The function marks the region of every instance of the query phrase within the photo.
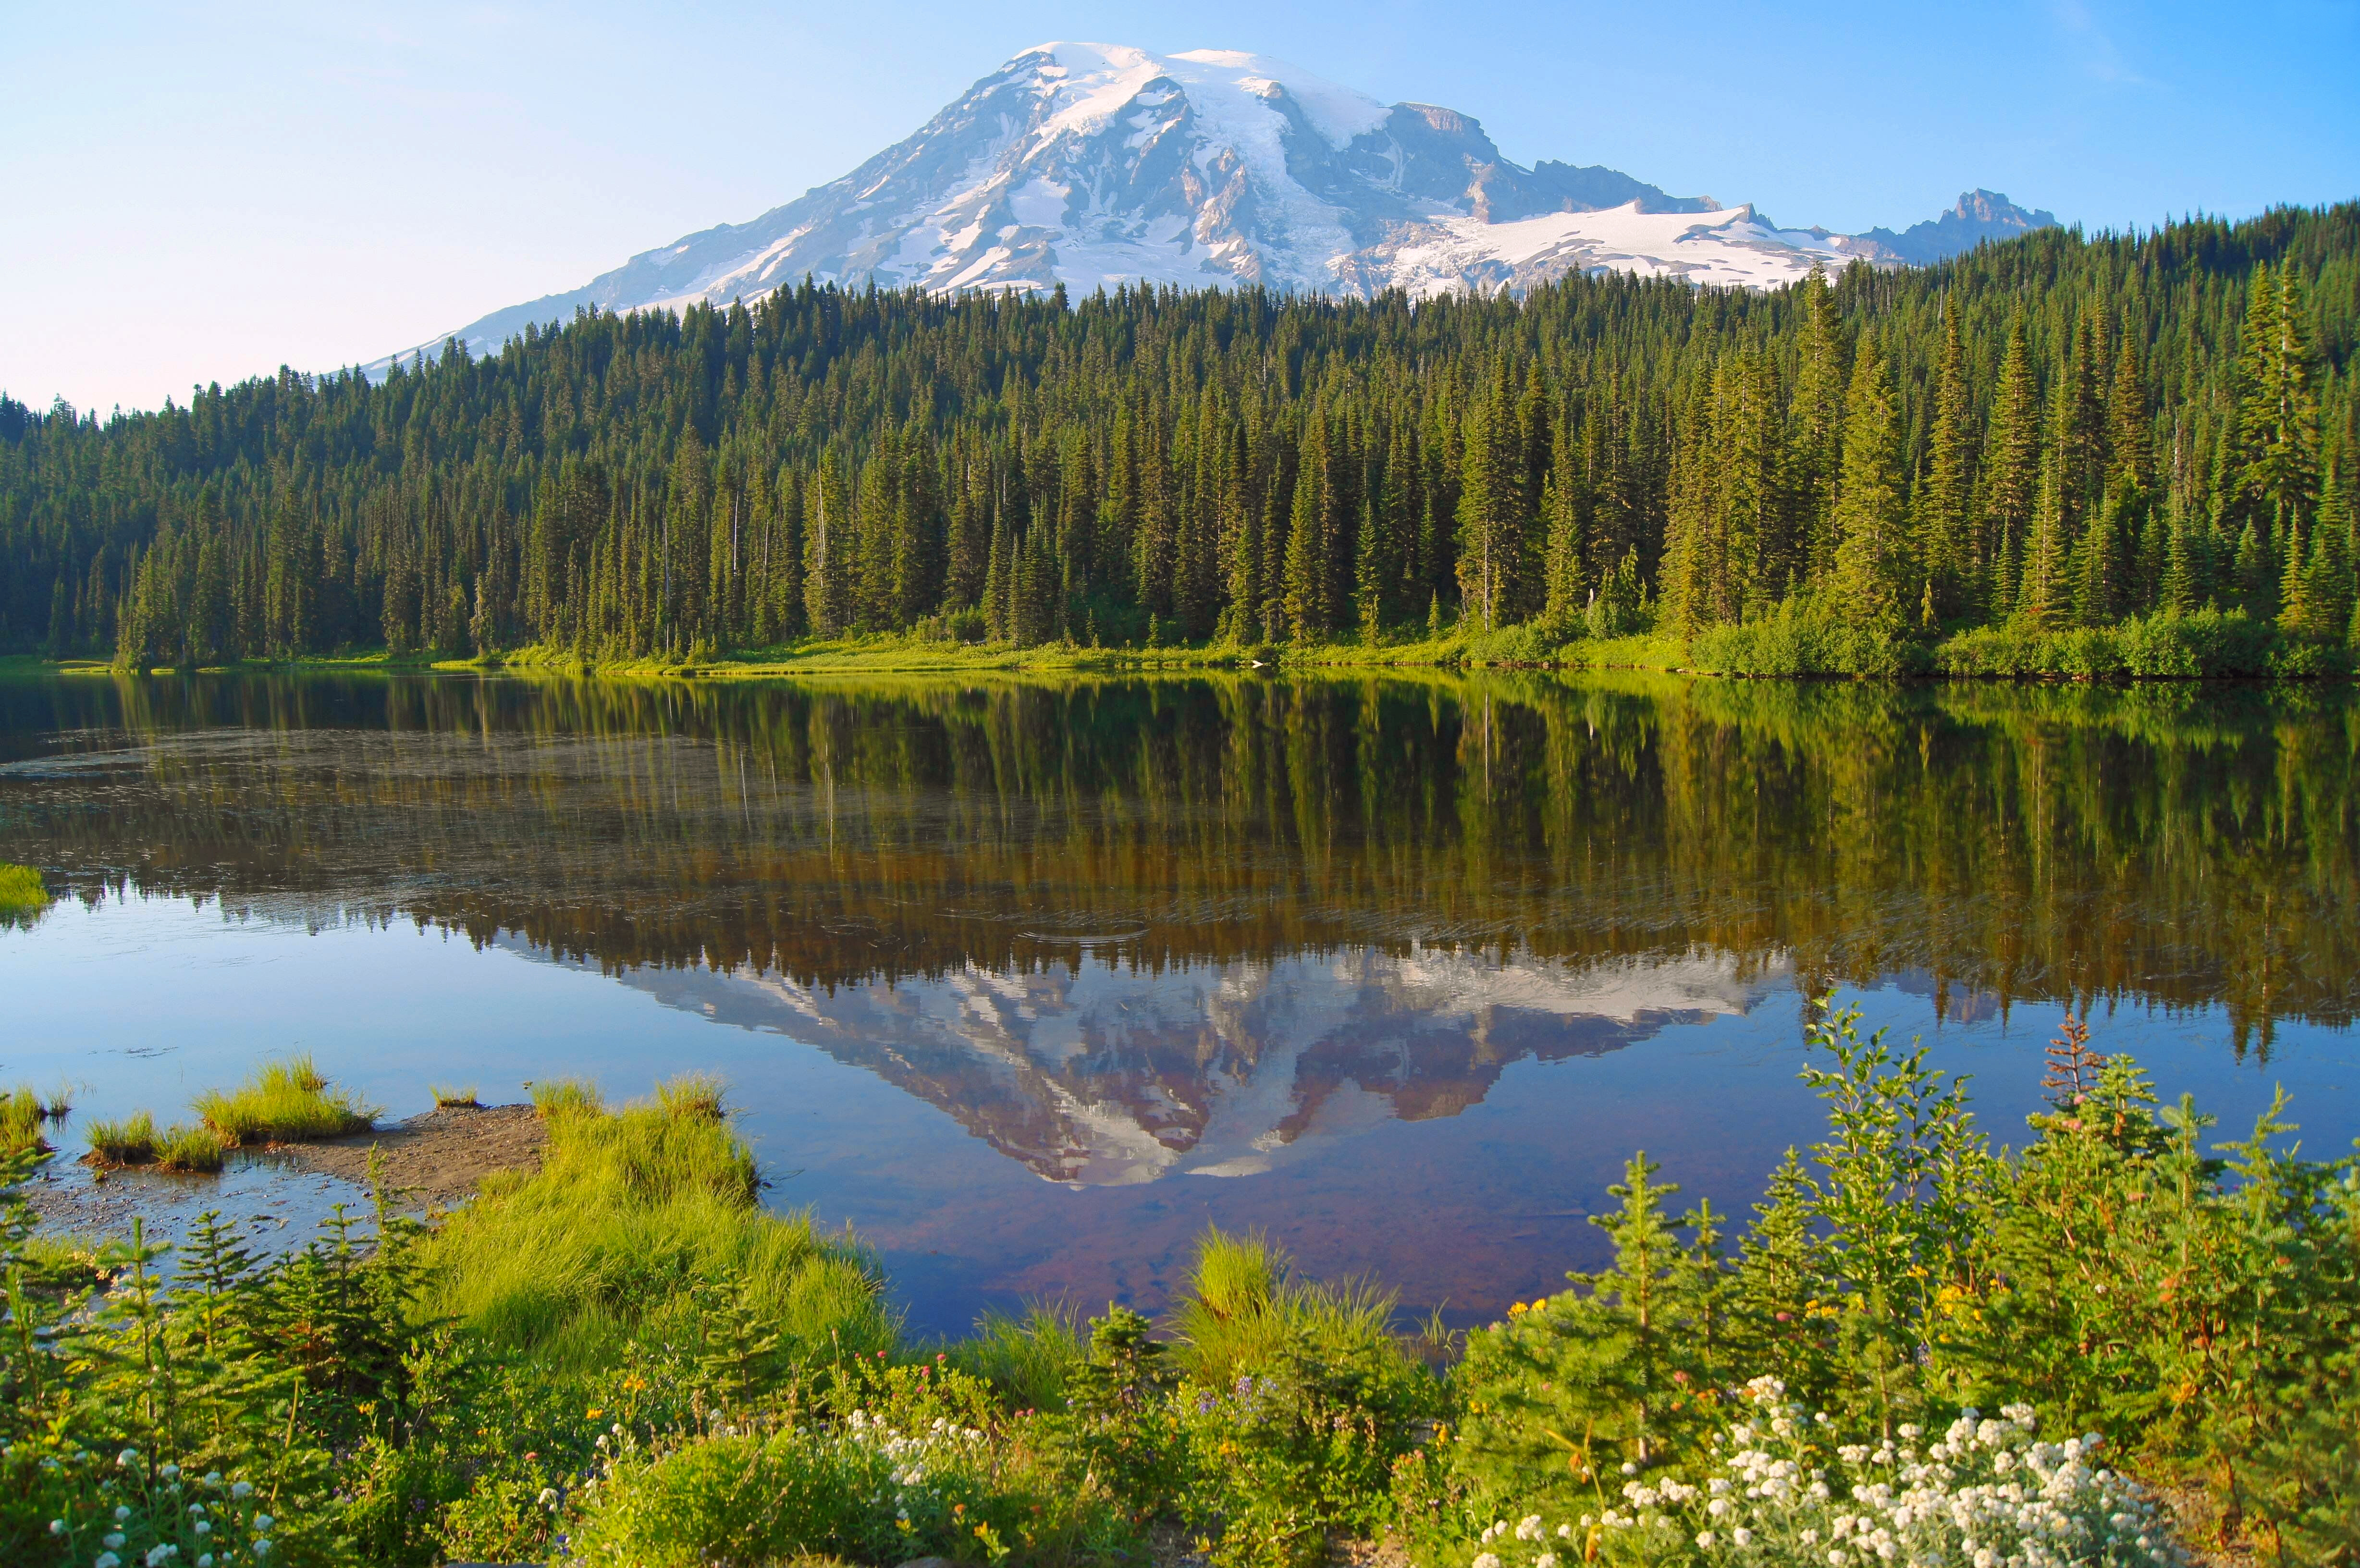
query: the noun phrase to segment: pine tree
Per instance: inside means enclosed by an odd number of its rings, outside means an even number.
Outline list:
[[[1987,458],[1983,534],[1992,552],[1994,613],[2005,615],[2015,608],[2027,549],[2034,532],[2036,509],[2039,503],[2044,449],[2038,386],[2021,315],[2012,321],[1994,403],[1990,434],[1984,448]]]
[[[1834,515],[1837,553],[1832,586],[1836,604],[1864,626],[1899,630],[1914,598],[1908,592],[1915,574],[1907,535],[1905,483],[1899,416],[1881,355],[1872,339],[1864,339],[1857,354],[1854,373],[1846,397],[1842,475]]]
[[[1841,481],[1845,419],[1843,394],[1845,374],[1842,330],[1824,272],[1815,264],[1799,294],[1798,362],[1792,411],[1794,429],[1789,443],[1788,486],[1795,512],[1793,532],[1800,546],[1806,578],[1817,578],[1833,571],[1838,537],[1834,511]]]
[[[1936,395],[1929,469],[1919,491],[1918,549],[1932,583],[1937,615],[1947,617],[1965,615],[1982,607],[1986,550],[1977,530],[1972,490],[1972,399],[1957,299],[1945,300],[1943,342]]]
[[[2290,262],[2274,272],[2265,264],[2256,267],[2250,288],[2248,310],[2241,334],[2237,374],[2239,448],[2235,494],[2245,516],[2257,522],[2273,542],[2306,517],[2317,500],[2319,451],[2318,406],[2312,385],[2314,367],[2306,304]]]

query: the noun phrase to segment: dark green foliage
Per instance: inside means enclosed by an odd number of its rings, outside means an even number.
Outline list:
[[[1700,1439],[1719,1390],[1742,1376],[1732,1337],[1734,1291],[1719,1253],[1720,1226],[1707,1203],[1680,1220],[1684,1241],[1662,1204],[1679,1189],[1653,1181],[1658,1167],[1642,1153],[1628,1162],[1624,1182],[1609,1190],[1622,1207],[1590,1220],[1615,1240],[1615,1261],[1601,1273],[1569,1275],[1574,1290],[1513,1308],[1506,1322],[1471,1333],[1458,1377],[1467,1390],[1455,1456],[1461,1475],[1485,1497],[1566,1501],[1596,1495],[1600,1479],[1626,1463],[1646,1466]]]
[[[1643,594],[1680,635],[1746,622],[1806,592],[1890,638],[2022,618],[2049,631],[2154,612],[2241,608],[2307,642],[2341,642],[2352,619],[2353,345],[2360,339],[2360,206],[2092,238],[2050,229],[1918,271],[1847,273],[1765,294],[1579,275],[1524,297],[1355,303],[1238,292],[1125,291],[1080,302],[793,289],[728,309],[583,317],[474,361],[455,346],[383,377],[278,376],[104,423],[64,408],[0,419],[0,648],[177,667],[362,647],[454,658],[538,645],[587,657],[706,654],[870,631],[962,626],[1014,644],[1383,640],[1460,618],[1480,632],[1546,617],[1557,632],[1622,636]]]

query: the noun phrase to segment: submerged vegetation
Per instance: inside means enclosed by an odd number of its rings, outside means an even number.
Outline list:
[[[583,1083],[543,1085],[549,1139],[541,1171],[497,1178],[450,1216],[335,1218],[305,1251],[265,1259],[235,1228],[206,1219],[175,1257],[135,1236],[79,1270],[29,1246],[21,1197],[0,1199],[10,1306],[0,1364],[0,1558],[30,1563],[240,1563],[422,1564],[449,1559],[750,1567],[811,1560],[1062,1564],[1138,1563],[1154,1530],[1175,1530],[1222,1568],[1295,1568],[1327,1560],[1335,1536],[1394,1537],[1421,1568],[1556,1568],[1556,1564],[2174,1564],[2184,1540],[2278,1563],[2344,1563],[2360,1548],[2350,1435],[2360,1399],[2360,1162],[2300,1159],[2281,1105],[2226,1143],[2193,1105],[2160,1105],[2143,1072],[2069,1020],[2025,1149],[1994,1149],[1957,1081],[1824,1009],[1812,1021],[1809,1079],[1830,1108],[1825,1138],[1787,1157],[1742,1231],[1634,1156],[1606,1214],[1612,1262],[1464,1337],[1405,1332],[1382,1290],[1310,1281],[1258,1239],[1207,1233],[1165,1326],[1118,1305],[1087,1323],[1044,1306],[945,1346],[911,1343],[858,1245],[759,1207],[756,1167],[703,1080],[613,1113]]]

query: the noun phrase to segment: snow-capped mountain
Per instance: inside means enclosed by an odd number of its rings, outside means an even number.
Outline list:
[[[1248,285],[1365,297],[1393,288],[1421,298],[1450,291],[1518,289],[1579,270],[1681,276],[1699,282],[1768,287],[1863,256],[1879,266],[1931,260],[1993,234],[2055,222],[1978,191],[1934,223],[1861,236],[1778,226],[1749,206],[1677,197],[1612,169],[1543,160],[1529,169],[1507,161],[1472,117],[1430,104],[1382,103],[1262,56],[1215,49],[1161,55],[1122,46],[1057,42],[1020,53],[905,139],[842,178],[742,225],[721,225],[641,255],[580,289],[496,312],[453,333],[475,353],[491,352],[530,322],[560,322],[588,304],[613,310],[753,298],[806,277],[853,286],[1084,293],[1124,284]]]
[[[1702,950],[1583,963],[1517,954],[1506,961],[1454,948],[1417,947],[1405,956],[1371,950],[1152,969],[1083,963],[1014,971],[967,965],[939,977],[812,986],[775,974],[635,965],[615,975],[619,983],[725,1026],[784,1034],[871,1073],[945,1111],[969,1132],[1049,1181],[1125,1186],[1178,1175],[1233,1177],[1261,1174],[1328,1140],[1355,1136],[1383,1121],[1450,1117],[1482,1101],[1511,1063],[1601,1054],[1649,1039],[1667,1025],[1745,1013],[1791,977],[1783,954],[1751,963],[1726,952]],[[555,956],[520,938],[499,936],[496,944],[535,959],[586,970],[593,962]]]

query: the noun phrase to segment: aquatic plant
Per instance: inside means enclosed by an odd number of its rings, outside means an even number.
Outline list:
[[[224,1150],[219,1138],[206,1127],[177,1123],[155,1139],[154,1156],[157,1165],[164,1171],[191,1173],[207,1173],[221,1171],[224,1160]]]
[[[436,1108],[478,1108],[480,1104],[476,1085],[454,1086],[430,1083],[429,1092]]]
[[[152,1114],[143,1110],[119,1120],[110,1118],[92,1122],[87,1137],[92,1157],[98,1164],[117,1166],[146,1163],[155,1157],[158,1138]]]
[[[205,1126],[227,1147],[257,1142],[294,1142],[331,1138],[370,1128],[377,1113],[342,1092],[333,1093],[310,1055],[302,1054],[263,1065],[234,1092],[209,1090],[196,1096],[192,1106]]]
[[[27,866],[0,862],[0,929],[15,926],[29,926],[36,922],[52,901],[38,870]]]
[[[0,1097],[0,1157],[25,1151],[36,1155],[49,1152],[50,1147],[43,1135],[44,1109],[41,1101],[29,1085],[26,1085]]]

